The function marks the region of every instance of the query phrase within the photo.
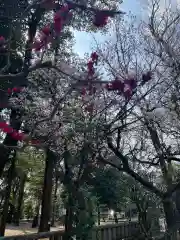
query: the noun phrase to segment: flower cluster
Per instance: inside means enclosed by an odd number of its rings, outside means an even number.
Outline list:
[[[5,122],[0,122],[0,128],[3,132],[8,134],[11,135],[12,138],[19,141],[23,141],[25,138],[24,134],[19,132],[15,130],[11,127]]]
[[[108,22],[109,16],[106,11],[96,11],[96,12],[93,23],[96,27],[102,27],[106,26]]]
[[[137,87],[137,79],[135,75],[128,75],[127,77],[123,79],[118,77],[114,78],[116,79],[110,82],[105,85],[105,89],[109,91],[115,91],[122,95],[123,95],[126,100],[130,100]],[[93,86],[93,76],[95,73],[95,67],[93,66],[97,65],[98,60],[99,56],[95,51],[91,55],[91,59],[89,60],[87,64],[88,68],[88,88],[83,87],[81,95],[82,93],[83,102],[87,104],[85,108],[85,110],[91,113],[93,112],[94,108],[94,103],[88,103],[90,102],[85,100],[85,96],[90,96],[94,94],[95,94],[96,90],[95,86]],[[143,74],[142,76],[142,80],[140,85],[142,86],[146,83],[152,79],[152,72],[148,71],[148,72]]]
[[[130,99],[133,93],[133,90],[135,90],[137,86],[137,80],[134,76],[130,77],[124,80],[125,79],[121,79],[117,77],[116,78],[116,79],[106,85],[106,89],[109,91],[117,91],[120,93],[118,94],[123,94],[126,99]]]
[[[7,91],[9,95],[15,93],[20,93],[22,90],[22,88],[18,87],[15,87],[13,88],[12,89],[10,88],[9,87]]]
[[[95,67],[93,66],[97,65],[98,58],[98,54],[95,52],[94,51],[91,55],[91,59],[89,60],[87,65],[88,69],[88,76],[90,77],[94,75],[95,73]]]
[[[71,8],[71,6],[67,4],[67,5],[62,6],[60,10],[56,11],[54,15],[54,20],[52,24],[44,27],[41,30],[39,39],[35,39],[33,46],[33,49],[35,49],[35,51],[39,51],[44,48],[46,48],[49,43],[51,43],[54,38],[60,34],[62,30],[64,25],[65,25],[66,21],[72,17],[72,13],[70,12]]]
[[[36,39],[33,44],[32,48],[36,51],[40,51],[42,49],[47,47],[48,43],[50,43],[51,39],[51,34],[50,36],[51,30],[49,26],[45,26],[47,27],[44,27],[41,31],[39,39]]]
[[[116,79],[112,81],[105,86],[108,91],[116,91],[120,94],[122,94],[125,98],[125,99],[129,100],[132,96],[134,92],[137,87],[137,80],[135,76],[130,76],[125,79],[123,79],[116,77]],[[141,85],[143,85],[152,79],[152,74],[149,70],[149,72],[143,74],[142,76],[142,80]]]
[[[59,35],[63,29],[63,28],[67,21],[71,19],[72,18],[72,14],[71,10],[72,10],[76,7],[73,3],[69,3],[64,5],[59,9],[61,10],[56,11],[54,15],[54,20],[51,26],[46,26],[41,29],[40,36],[38,40],[36,39],[33,44],[33,49],[35,49],[35,51],[39,51],[44,48],[46,48],[48,44],[52,42],[53,38]],[[97,27],[104,27],[108,22],[109,14],[108,16],[108,11],[102,10],[96,10],[95,13],[93,24]],[[54,4],[53,1],[45,1],[46,7],[50,4],[49,6],[52,6]]]
[[[28,142],[27,141],[32,143],[33,144],[37,144],[40,142],[37,140],[33,140],[29,141],[28,138],[29,137],[25,134],[21,132],[19,132],[15,130],[5,122],[0,122],[0,128],[4,133],[8,134],[14,139],[18,141],[24,141]]]
[[[86,103],[85,98],[83,98],[87,95],[92,96],[94,93],[95,95],[96,90],[95,86],[92,83],[92,78],[95,73],[95,65],[97,65],[98,59],[99,57],[97,53],[95,52],[94,51],[91,55],[91,57],[87,64],[87,71],[88,69],[87,74],[88,86],[86,89],[85,86],[82,90],[82,95],[84,103]],[[87,106],[86,104],[85,110],[90,113],[92,113],[94,108],[94,104],[92,103],[88,104]]]

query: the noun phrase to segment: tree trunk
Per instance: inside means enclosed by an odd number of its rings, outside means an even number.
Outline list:
[[[177,231],[176,227],[173,231],[173,227],[175,227],[176,221],[176,214],[173,204],[172,199],[166,199],[164,200],[163,201],[163,205],[166,221],[167,226],[167,230],[171,232],[170,233],[167,239],[169,240],[173,239],[171,240],[176,240],[177,235]]]
[[[13,206],[12,219],[12,223],[15,223],[16,216],[16,212],[18,203],[18,195],[20,184],[20,180],[19,176],[15,176],[15,177],[13,181],[12,188],[11,186],[11,191],[12,197],[11,202]]]
[[[15,212],[15,208],[13,204],[9,202],[9,208],[8,206],[9,210],[8,208],[8,214],[7,221],[5,221],[9,224],[11,224],[13,221],[14,214]]]
[[[99,204],[97,204],[97,208],[98,218],[98,224],[100,227],[101,219],[100,208]]]
[[[167,199],[163,201],[163,206],[166,220],[167,226],[168,229],[172,227],[174,225],[175,221],[175,213],[172,200],[171,199]]]
[[[24,189],[26,180],[26,174],[23,174],[20,180],[19,193],[17,200],[17,208],[15,212],[15,217],[14,222],[16,226],[19,226],[19,221],[21,216],[22,210],[22,205],[24,193]]]
[[[73,209],[74,201],[72,193],[68,193],[68,199],[66,207],[65,223],[65,229],[64,240],[70,240],[72,239],[73,229]]]
[[[114,212],[114,220],[117,225],[118,223],[118,221],[117,214],[118,213]]]
[[[180,221],[180,190],[179,189],[174,193],[175,197],[175,201],[176,207],[178,214],[177,219],[178,217],[178,221]],[[179,236],[180,234],[180,227],[179,230],[178,229],[179,232]]]
[[[12,151],[8,148],[5,148],[2,144],[0,147],[0,178],[2,175],[3,171],[6,164],[9,160],[9,155],[10,155]],[[11,110],[10,120],[10,124],[13,129],[18,130],[20,129],[21,123],[20,118],[20,114],[15,110]],[[3,144],[7,146],[16,146],[18,141],[12,138],[11,136],[7,134],[4,140]]]
[[[55,161],[55,156],[53,152],[48,149],[46,155],[45,172],[44,177],[44,181],[42,199],[42,204],[40,221],[39,232],[42,232],[49,231],[50,224],[49,224],[51,213],[52,188],[53,182],[53,173]]]
[[[180,190],[179,189],[174,193],[175,197],[175,200],[176,208],[178,212],[178,219],[179,217],[178,221],[180,218]]]
[[[14,175],[15,165],[15,160],[16,162],[15,155],[12,160],[12,162],[8,172],[8,179],[7,184],[5,197],[3,209],[2,214],[0,226],[0,236],[4,236],[6,224],[7,219],[8,215],[9,201],[11,191],[11,187]]]
[[[39,216],[40,204],[40,200],[38,199],[35,211],[35,215],[32,222],[32,228],[34,228],[38,227],[39,220]]]
[[[54,194],[53,199],[52,214],[51,226],[54,226],[55,222],[55,214],[57,199],[57,194],[58,182],[58,178],[56,177],[55,181]]]
[[[73,195],[73,188],[76,186],[73,186],[72,179],[72,171],[70,166],[69,165],[69,159],[70,155],[68,149],[67,151],[67,146],[65,143],[64,161],[65,172],[64,177],[64,185],[66,189],[68,197],[67,195],[67,199],[66,206],[65,225],[65,231],[64,235],[63,240],[70,240],[72,239],[73,231],[73,212],[74,204],[76,200]]]

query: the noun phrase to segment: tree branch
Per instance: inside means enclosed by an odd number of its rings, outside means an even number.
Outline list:
[[[123,171],[124,170],[122,166],[120,165],[118,165],[114,163],[111,161],[107,160],[100,155],[97,157],[99,161],[105,164],[107,164],[119,170],[119,171]]]
[[[127,173],[137,181],[143,185],[143,186],[149,190],[154,193],[161,198],[163,197],[163,193],[159,190],[151,183],[144,179],[131,169],[129,165],[129,159],[122,154],[118,149],[114,147],[111,137],[108,137],[107,139],[108,145],[109,147],[112,151],[122,162],[123,166],[123,170]]]
[[[171,189],[170,189],[165,193],[163,195],[164,200],[165,199],[169,197],[171,197],[171,196],[176,190],[180,189],[180,180],[177,184],[172,186]]]
[[[26,78],[27,73],[25,72],[21,72],[16,74],[11,74],[1,75],[0,73],[0,82],[3,81],[7,81],[13,83],[15,82],[16,86],[17,85],[25,83],[24,80],[25,76]],[[47,61],[47,62],[36,64],[38,65],[33,66],[28,69],[28,73],[29,73],[41,68],[52,68],[53,66],[51,61]]]

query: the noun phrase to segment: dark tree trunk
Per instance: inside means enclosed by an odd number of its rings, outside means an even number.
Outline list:
[[[179,219],[177,220],[180,220],[180,190],[179,189],[174,193],[175,197],[174,196],[175,200],[176,208],[178,212],[178,217]]]
[[[24,193],[24,189],[26,180],[26,174],[23,174],[23,175],[20,180],[19,192],[17,200],[17,208],[15,212],[15,217],[14,222],[16,226],[19,226],[19,221],[21,216],[22,210],[22,206]]]
[[[97,208],[98,218],[98,225],[100,226],[101,221],[101,217],[100,208],[99,204],[97,204]]]
[[[65,229],[64,240],[70,240],[72,239],[73,231],[73,209],[74,201],[72,193],[68,193],[68,199],[66,207],[65,223]]]
[[[56,208],[57,194],[58,183],[58,179],[56,176],[55,181],[54,193],[53,200],[52,211],[52,215],[51,226],[54,226],[55,222],[55,212]]]
[[[13,222],[14,212],[15,214],[15,208],[13,204],[9,203],[9,208],[7,220],[6,222],[10,224],[11,223]]]
[[[32,228],[36,228],[38,225],[38,215],[35,215],[32,222]]]
[[[49,228],[49,224],[51,213],[51,207],[52,193],[53,177],[53,173],[55,161],[55,157],[56,158],[53,152],[48,149],[46,155],[46,161],[45,168],[44,181],[42,199],[42,205],[40,221],[39,232],[45,232],[50,230]]]
[[[171,198],[169,199],[170,198],[163,200],[163,205],[165,216],[167,226],[167,230],[171,232],[170,233],[167,239],[168,240],[173,240],[171,239],[175,240],[176,238],[177,229],[173,230],[175,231],[172,230],[176,223],[177,217],[173,204],[173,202]]]
[[[167,228],[171,228],[174,225],[176,218],[175,210],[173,206],[173,203],[171,199],[167,199],[163,201],[163,206],[166,220],[167,226]]]
[[[39,211],[40,207],[40,203],[39,199],[36,207],[35,214],[35,215],[33,219],[32,226],[32,228],[34,228],[38,227],[39,220],[38,222],[39,218]]]
[[[179,189],[174,193],[175,197],[175,201],[176,207],[178,214],[177,213],[178,217],[177,215],[178,221],[180,221],[180,190]],[[179,236],[180,234],[180,227],[179,230],[178,229],[179,232]]]
[[[117,225],[118,223],[118,221],[117,214],[118,213],[114,212],[114,220]]]
[[[4,145],[7,146],[16,146],[17,144],[17,140],[14,140],[11,136],[7,134],[4,140],[3,145],[2,144],[0,147],[0,178],[2,175],[3,171],[6,164],[9,160],[9,155],[10,155],[12,151],[9,149],[3,146]],[[18,130],[20,129],[21,124],[20,117],[21,117],[20,113],[17,112],[19,111],[13,110],[11,111],[10,120],[10,124],[13,129]]]
[[[18,202],[18,195],[20,184],[20,180],[19,176],[16,175],[13,181],[13,186],[12,184],[11,191],[12,197],[11,202],[13,206],[12,221],[12,223],[15,223],[16,215],[17,206]]]
[[[69,168],[69,161],[70,155],[66,145],[65,143],[64,161],[65,172],[64,177],[64,185],[66,189],[68,197],[67,195],[66,209],[65,222],[65,227],[64,240],[71,240],[73,235],[73,214],[74,204],[76,200],[74,198],[74,194],[73,196],[74,189],[72,189],[76,186],[73,186],[72,179],[72,171],[70,166]]]
[[[0,229],[0,236],[4,236],[6,224],[8,215],[9,201],[11,191],[11,187],[14,176],[15,164],[15,155],[12,160],[12,162],[8,172],[8,177],[6,190],[4,204],[1,218]]]

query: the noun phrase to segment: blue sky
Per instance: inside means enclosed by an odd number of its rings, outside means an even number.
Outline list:
[[[76,41],[76,43],[74,47],[74,50],[81,56],[85,55],[83,54],[88,52],[90,53],[93,46],[93,38],[91,33],[89,33],[81,31],[82,32],[75,31],[74,33]],[[130,13],[137,14],[139,11],[140,13],[140,4],[138,0],[124,0],[124,2],[125,3],[121,4],[121,9],[127,13],[132,12]],[[96,33],[98,34],[93,34],[98,41],[103,41],[103,38],[100,33]]]

